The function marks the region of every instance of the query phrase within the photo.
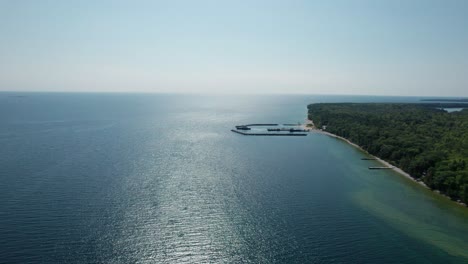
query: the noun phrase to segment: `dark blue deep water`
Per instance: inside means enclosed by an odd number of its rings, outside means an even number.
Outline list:
[[[342,141],[320,134],[311,134],[306,137],[247,137],[229,132],[234,125],[260,122],[291,123],[304,122],[307,103],[320,102],[418,101],[418,98],[384,97],[305,96],[228,96],[123,94],[0,93],[0,262],[5,263],[468,263],[468,210],[429,191],[391,171],[370,171],[360,159],[364,154]]]

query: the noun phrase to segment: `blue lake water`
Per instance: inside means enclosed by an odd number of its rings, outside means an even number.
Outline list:
[[[406,97],[313,96],[309,95],[239,96],[120,94],[0,93],[0,262],[11,263],[326,263],[468,263],[468,210],[390,171],[371,171],[366,168],[376,162],[359,160],[364,154],[340,140],[313,133],[305,137],[247,137],[230,132],[234,125],[263,122],[282,123],[296,123],[305,120],[309,102],[418,102],[420,98]]]

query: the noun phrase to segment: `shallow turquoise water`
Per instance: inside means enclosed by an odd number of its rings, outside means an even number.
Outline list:
[[[234,125],[259,122],[294,123],[305,119],[307,103],[342,101],[415,101],[420,98],[386,97],[291,96],[213,96],[102,94],[25,94],[23,98],[4,92],[0,97],[0,178],[0,259],[6,262],[141,263],[462,263],[468,262],[468,210],[445,199],[390,171],[371,171],[366,168],[375,161],[362,161],[363,153],[339,140],[319,134],[311,134],[306,137],[248,137],[229,132]]]

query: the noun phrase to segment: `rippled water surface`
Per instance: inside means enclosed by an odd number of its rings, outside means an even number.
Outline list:
[[[22,94],[0,93],[0,262],[13,263],[41,262],[96,263],[399,263],[468,263],[468,210],[430,192],[390,171],[371,171],[366,168],[375,161],[360,161],[364,154],[339,140],[319,134],[311,134],[306,137],[247,137],[229,132],[234,125],[263,122],[286,123],[302,122],[306,117],[306,104],[314,102],[352,101],[414,101],[418,98],[311,96],[217,96],[106,94]]]

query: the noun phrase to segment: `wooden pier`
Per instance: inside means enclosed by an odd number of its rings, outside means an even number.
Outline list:
[[[369,167],[367,168],[373,170],[378,169],[392,169],[395,167],[391,166],[393,167]]]

